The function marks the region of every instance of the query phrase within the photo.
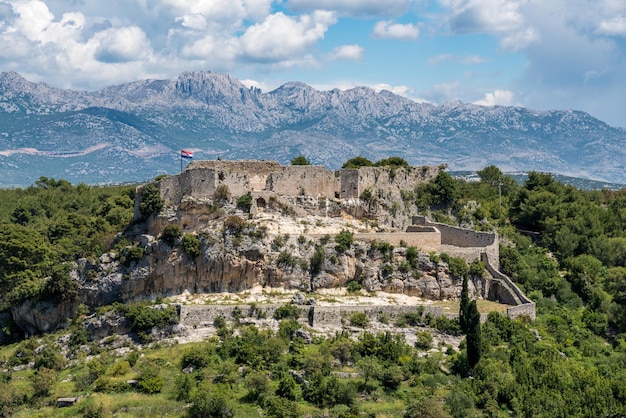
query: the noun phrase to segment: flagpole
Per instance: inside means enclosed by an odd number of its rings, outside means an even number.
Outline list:
[[[182,150],[180,153],[180,171],[182,174],[183,167],[183,163]]]

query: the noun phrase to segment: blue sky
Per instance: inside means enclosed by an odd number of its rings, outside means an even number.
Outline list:
[[[43,81],[55,87],[95,90],[103,86],[146,78],[175,78],[185,70],[208,70],[230,73],[246,83],[269,91],[288,81],[302,81],[318,89],[347,88],[360,85],[389,90],[412,99],[437,104],[457,100],[485,105],[513,105],[541,109],[581,109],[612,125],[626,127],[626,0],[101,0],[0,0],[0,71],[15,71],[32,81]]]

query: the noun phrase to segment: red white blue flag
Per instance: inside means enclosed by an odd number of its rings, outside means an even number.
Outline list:
[[[193,157],[193,152],[191,151],[185,150],[181,150],[181,158],[192,159]]]

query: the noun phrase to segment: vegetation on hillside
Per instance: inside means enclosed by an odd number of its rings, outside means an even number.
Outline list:
[[[512,320],[493,312],[482,326],[476,319],[475,303],[463,299],[461,322],[427,319],[420,311],[403,319],[401,326],[412,327],[418,338],[415,346],[408,345],[401,334],[372,331],[368,317],[352,315],[345,324],[364,331],[355,339],[347,331],[314,339],[308,344],[295,331],[305,326],[296,321],[293,306],[279,310],[280,327],[275,332],[241,324],[217,321],[217,335],[201,343],[165,345],[156,341],[139,352],[136,343],[118,335],[92,343],[79,316],[69,330],[8,345],[1,349],[0,413],[5,416],[94,416],[117,415],[222,416],[264,416],[403,417],[583,417],[626,416],[626,191],[583,191],[557,182],[549,175],[532,172],[521,186],[492,166],[479,171],[481,182],[458,181],[443,172],[431,181],[409,192],[416,210],[441,222],[498,231],[501,237],[501,267],[537,304],[537,320]],[[129,243],[114,237],[131,223],[135,187],[95,187],[42,178],[30,188],[0,191],[0,280],[4,306],[29,296],[73,297],[76,291],[63,264],[79,257],[95,257],[114,247],[131,258],[136,256]],[[125,314],[146,342],[153,326],[168,327],[173,321],[171,310],[155,310],[144,305],[117,307],[119,314]],[[197,237],[169,227],[161,238],[172,245],[180,245],[190,258],[199,256]],[[459,329],[465,334],[459,350],[443,345],[432,351],[432,335],[443,330],[457,334]],[[55,409],[49,405],[57,397],[88,395],[71,408]],[[483,272],[478,262],[469,266],[447,259],[459,277]],[[333,241],[338,250],[347,251],[353,244],[353,236],[345,230]],[[316,247],[308,269],[318,271],[325,256],[324,247]],[[159,198],[149,194],[144,216],[158,209]],[[406,249],[406,268],[414,268],[417,250]],[[243,234],[240,220],[231,216],[224,225]],[[215,198],[230,199],[227,189]],[[380,243],[381,253],[389,246]]]

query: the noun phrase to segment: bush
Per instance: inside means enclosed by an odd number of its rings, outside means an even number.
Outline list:
[[[450,257],[448,261],[450,272],[452,276],[457,277],[464,277],[469,271],[469,267],[466,262],[462,258],[456,257]]]
[[[299,155],[291,160],[291,165],[309,165],[311,164],[309,160],[303,155]]]
[[[342,253],[349,249],[353,243],[354,239],[352,232],[349,231],[345,229],[335,236],[336,248],[335,246],[336,251]]]
[[[191,234],[184,234],[181,241],[181,245],[183,250],[186,255],[192,258],[195,258],[201,255],[202,252],[201,249],[202,246],[200,240],[195,235]]]
[[[176,225],[167,225],[164,229],[161,235],[161,239],[165,242],[170,246],[174,246],[178,238],[182,235],[182,231],[180,227]]]
[[[227,201],[230,197],[230,192],[228,186],[224,185],[225,184],[220,184],[216,189],[213,194],[213,199],[216,200],[223,201]]]
[[[430,349],[432,346],[433,341],[433,337],[430,332],[426,331],[422,331],[417,333],[417,340],[415,344],[415,347],[419,349],[426,350]]]
[[[216,418],[229,417],[233,417],[233,412],[230,400],[232,395],[230,389],[221,385],[216,385],[212,387],[205,383],[203,386],[196,389],[191,397],[192,406],[189,409],[189,416],[193,418],[216,417]]]
[[[367,328],[369,324],[369,319],[367,315],[363,312],[357,311],[359,312],[353,312],[349,317],[350,324],[353,326],[361,328]]]
[[[144,248],[134,245],[123,248],[120,254],[120,263],[126,267],[130,266],[133,262],[137,262],[143,258],[145,252]]]
[[[181,368],[184,369],[188,367],[192,367],[195,371],[196,370],[206,367],[211,364],[211,359],[209,353],[206,349],[200,348],[193,348],[184,352],[181,359]]]
[[[224,222],[224,227],[232,231],[237,235],[239,235],[246,225],[246,222],[240,217],[236,215],[232,215],[228,217],[227,217]]]
[[[236,206],[241,210],[245,212],[249,213],[252,205],[252,198],[250,194],[246,194],[241,196],[236,200]]]
[[[274,313],[274,318],[278,320],[287,319],[293,319],[297,320],[300,315],[300,308],[297,306],[292,304],[289,304],[278,307]]]
[[[482,277],[484,273],[486,267],[484,262],[477,260],[473,260],[469,267],[469,274],[473,276]]]
[[[159,188],[155,185],[151,183],[144,187],[141,191],[141,201],[139,207],[140,213],[145,217],[147,217],[153,213],[157,212],[161,210],[163,206],[163,201],[162,201]]]
[[[358,292],[362,289],[360,288],[362,288],[360,283],[354,280],[353,280],[347,283],[347,291],[351,293]]]
[[[315,275],[321,271],[325,257],[325,251],[323,245],[316,245],[313,255],[310,260],[310,269],[311,273]]]

